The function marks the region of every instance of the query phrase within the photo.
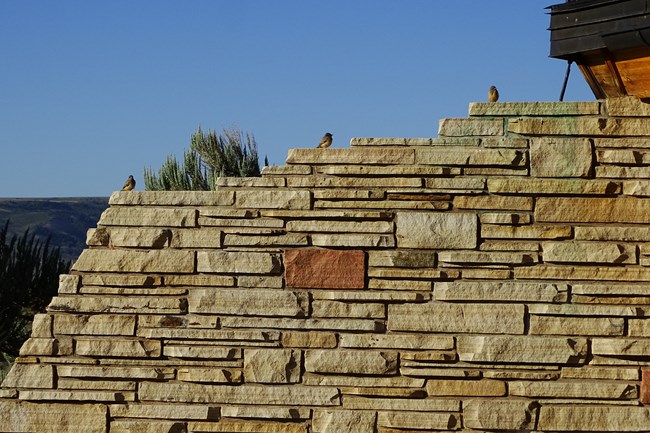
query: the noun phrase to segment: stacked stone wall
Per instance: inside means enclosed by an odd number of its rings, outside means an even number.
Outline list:
[[[69,274],[61,276],[58,296],[35,319],[31,335],[0,391],[0,432],[177,433],[181,432],[398,433],[475,431],[614,432],[650,431],[650,283],[650,109],[632,97],[595,102],[470,104],[469,118],[441,120],[438,138],[356,138],[350,148],[291,149],[285,166],[265,167],[262,178],[221,178],[215,192],[115,192],[97,227],[88,231],[88,245]]]

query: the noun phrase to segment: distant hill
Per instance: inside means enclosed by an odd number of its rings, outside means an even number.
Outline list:
[[[27,229],[43,240],[51,235],[51,246],[60,247],[62,256],[65,259],[74,261],[85,247],[86,232],[88,228],[95,227],[101,214],[108,206],[108,197],[82,197],[78,198],[0,198],[0,227],[4,227],[5,222],[10,219],[9,234],[22,234]]]

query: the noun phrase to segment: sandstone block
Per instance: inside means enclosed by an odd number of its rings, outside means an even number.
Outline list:
[[[85,274],[83,277],[83,285],[88,286],[92,286],[143,287],[153,287],[162,285],[162,276],[142,275],[114,274]]]
[[[316,373],[325,373],[330,374],[334,373],[347,374],[382,375],[395,374],[397,370],[397,353],[388,351],[341,350],[307,350],[305,356],[305,371]]]
[[[438,253],[438,259],[441,264],[479,264],[477,265],[492,264],[519,265],[533,265],[539,261],[537,254],[531,253],[509,252],[492,252],[470,251],[447,251]]]
[[[61,274],[63,275],[59,275],[59,285],[58,292],[62,294],[72,294],[77,293],[80,283],[81,279],[79,275]]]
[[[246,383],[260,383],[281,384],[296,383],[300,382],[301,366],[301,351],[289,349],[245,349],[244,354],[244,374]]]
[[[631,117],[650,116],[650,106],[645,102],[633,96],[625,96],[621,97],[607,98],[605,101],[607,112],[610,116],[624,117],[633,116]]]
[[[365,271],[366,257],[364,252],[360,250],[301,249],[290,249],[285,251],[284,261],[286,282],[288,287],[321,289],[322,288],[345,289],[363,289],[365,285]]]
[[[457,351],[460,360],[468,362],[487,362],[531,364],[584,364],[588,351],[588,344],[586,338],[539,337],[517,336],[457,336]]]
[[[375,433],[376,412],[372,411],[346,410],[338,410],[318,409],[314,411],[312,426],[313,426],[313,433]]]
[[[241,383],[243,378],[240,370],[230,369],[223,369],[211,367],[184,367],[178,369],[177,380],[186,382],[234,384]]]
[[[528,313],[538,315],[565,316],[623,316],[632,317],[645,316],[645,309],[633,306],[601,305],[569,304],[530,304]]]
[[[600,106],[598,101],[593,102],[500,102],[496,104],[487,102],[473,102],[469,104],[469,116],[567,116],[596,115],[600,114]],[[613,114],[609,111],[610,116],[619,114]]]
[[[393,233],[393,228],[392,223],[385,221],[342,221],[304,220],[295,220],[287,222],[286,229],[292,232],[327,232],[350,233]]]
[[[131,191],[125,192],[117,191],[112,194],[109,200],[111,206],[121,205],[128,206],[228,206],[233,204],[234,192],[210,191]]]
[[[564,379],[595,379],[610,380],[633,381],[639,381],[639,370],[636,368],[622,368],[600,367],[589,367],[585,366],[576,368],[572,367],[563,367],[561,377]]]
[[[438,336],[423,334],[406,335],[404,334],[394,334],[382,335],[374,334],[370,335],[366,334],[340,334],[339,338],[341,347],[348,348],[368,349],[371,348],[392,349],[413,350],[454,350],[454,339],[450,336]]]
[[[543,118],[522,118],[509,120],[508,131],[525,135],[550,135],[604,137],[615,136],[642,137],[650,135],[650,122],[645,118],[620,118],[592,117],[562,118],[564,117],[552,118],[545,117]]]
[[[439,120],[439,128],[438,135],[443,136],[471,136],[494,135],[504,135],[504,123],[503,119],[493,118],[495,119],[465,118],[448,118]]]
[[[522,167],[527,165],[527,154],[521,150],[515,149],[492,149],[457,147],[449,147],[444,149],[438,148],[420,148],[416,149],[415,159],[416,164],[429,165],[457,166],[470,167],[485,166],[508,167]]]
[[[224,316],[221,320],[222,326],[228,328],[263,328],[295,330],[309,330],[340,331],[369,332],[376,332],[384,330],[383,322],[375,319],[363,319],[319,318],[310,319],[277,317],[246,317]]]
[[[540,265],[536,266],[516,268],[514,272],[517,279],[536,279],[569,280],[618,281],[630,281],[647,282],[650,278],[650,269],[630,267],[615,267],[589,266],[585,265],[579,266],[561,266]]]
[[[520,302],[566,302],[568,295],[568,288],[566,284],[548,283],[502,282],[489,282],[456,281],[452,282],[436,282],[434,290],[435,299],[447,301],[497,301]]]
[[[336,347],[337,343],[336,334],[327,332],[297,332],[290,331],[282,333],[282,346],[285,347],[308,348],[320,348],[318,349],[332,348]]]
[[[68,365],[59,365],[57,368],[57,373],[59,377],[74,378],[101,379],[113,379],[126,380],[130,379],[153,380],[172,380],[176,377],[174,368],[168,367],[142,367],[130,365],[128,366],[90,366]]]
[[[179,404],[171,405],[143,404],[117,404],[108,406],[111,418],[138,418],[161,419],[184,419],[207,420],[216,420],[218,414],[216,409],[208,406],[185,405]]]
[[[611,317],[600,318],[580,317],[564,317],[531,315],[530,320],[530,328],[529,333],[535,335],[574,335],[621,336],[624,334],[624,319]]]
[[[53,338],[52,329],[53,316],[48,314],[37,314],[33,316],[32,326],[32,330],[31,337],[36,338]]]
[[[226,287],[231,287],[235,285],[235,280],[233,276],[211,275],[200,275],[195,274],[191,275],[166,275],[164,281],[166,286],[203,286]]]
[[[136,316],[128,315],[105,314],[91,315],[69,314],[59,314],[54,317],[54,334],[82,335],[114,335],[133,336],[135,332],[136,320]]]
[[[312,304],[312,317],[327,317],[370,318],[381,319],[385,318],[385,308],[384,304],[376,303],[346,303],[337,301],[321,300],[315,300]]]
[[[298,175],[308,175],[312,174],[312,167],[308,165],[302,165],[292,164],[294,165],[276,166],[266,166],[262,168],[262,176],[275,176]]]
[[[209,359],[213,360],[220,359],[241,359],[241,349],[237,349],[207,344],[208,343],[213,343],[206,340],[206,345],[201,345],[193,344],[189,345],[177,344],[173,344],[173,342],[167,342],[163,348],[163,355],[169,357],[177,358],[200,359]]]
[[[471,192],[475,193],[484,192],[486,180],[484,178],[464,177],[454,177],[450,178],[434,177],[425,179],[425,187],[430,190],[444,192],[460,192],[458,193],[467,192]]]
[[[592,143],[589,139],[561,138],[554,137],[552,138],[533,138],[530,142],[530,154],[531,176],[536,177],[557,177],[561,178],[570,177],[587,177],[589,174],[593,165]]]
[[[535,426],[538,409],[538,405],[535,401],[519,400],[472,399],[464,401],[463,416],[464,426],[467,428],[493,430],[508,430],[519,431],[534,430]]]
[[[54,388],[54,365],[32,364],[25,364],[15,363],[2,382],[2,387],[29,388],[43,388],[47,389]]]
[[[235,187],[239,188],[244,187],[253,187],[257,188],[272,187],[284,187],[286,183],[284,178],[253,177],[252,177],[218,177],[216,180],[216,186],[221,188],[217,189],[223,192],[223,187]]]
[[[630,399],[637,398],[637,390],[635,385],[623,383],[589,382],[588,385],[583,382],[567,381],[513,381],[509,383],[509,394],[513,396],[517,396],[533,398],[571,398],[594,399]]]
[[[645,431],[650,421],[650,410],[645,407],[613,406],[557,405],[543,405],[540,410],[538,424],[538,429],[545,431],[577,431],[594,432],[598,431],[609,432],[636,432]]]
[[[545,222],[605,223],[647,223],[650,219],[650,200],[631,197],[615,198],[588,198],[542,197],[537,199],[535,214],[536,221]]]
[[[311,237],[312,241],[312,245],[322,247],[351,247],[355,248],[364,247],[377,247],[390,248],[395,247],[395,240],[393,235],[371,234],[312,234]]]
[[[524,317],[525,313],[523,305],[507,304],[451,304],[439,302],[428,302],[430,303],[412,305],[406,304],[388,305],[388,330],[393,331],[405,331],[451,333],[473,333],[524,334]]]
[[[460,401],[452,399],[416,398],[382,398],[345,395],[343,405],[345,409],[366,410],[399,411],[436,412],[460,412]]]
[[[107,357],[120,357],[155,358],[161,356],[162,348],[161,342],[157,340],[135,339],[119,339],[115,338],[109,339],[83,338],[79,337],[74,339],[76,340],[76,354],[82,356]]]
[[[641,377],[641,383],[639,401],[644,405],[650,404],[650,369],[644,368],[640,370],[642,374]]]
[[[44,338],[34,338],[33,337],[25,341],[21,347],[19,353],[21,357],[41,355],[45,356],[70,355],[72,351],[72,342],[67,339]]]
[[[542,242],[543,256],[544,262],[573,263],[583,263],[624,264],[633,264],[637,263],[636,252],[636,247],[629,245],[620,243],[590,242]]]
[[[309,303],[306,293],[271,289],[258,289],[252,293],[239,289],[195,289],[190,292],[189,299],[189,312],[203,314],[207,313],[216,314],[245,315],[302,317],[308,314]]]
[[[397,244],[399,248],[459,249],[476,248],[478,240],[478,217],[472,213],[442,213],[420,212],[398,212],[396,217],[397,237]]]
[[[454,198],[454,207],[457,209],[472,209],[495,210],[508,210],[529,211],[533,210],[533,201],[531,197],[486,195],[474,196],[462,195]]]
[[[190,432],[195,433],[248,433],[252,432],[257,433],[308,433],[306,425],[302,423],[288,422],[265,421],[251,420],[222,420],[218,422],[208,422],[192,421],[188,423],[187,427]]]
[[[428,379],[426,387],[428,396],[491,396],[496,397],[506,395],[506,385],[504,381],[486,379],[480,380],[441,379]]]
[[[409,148],[374,147],[372,148],[354,148],[338,149],[334,148],[324,149],[312,149],[298,148],[289,150],[286,164],[343,164],[347,165],[356,164],[382,165],[391,164],[414,164],[414,150]]]
[[[546,179],[503,177],[494,177],[487,180],[487,188],[490,193],[514,193],[519,194],[542,195],[560,194],[565,195],[610,194],[616,194],[621,192],[621,183],[607,180],[581,179],[573,179],[569,178],[555,179],[546,178]]]
[[[281,263],[279,254],[260,252],[201,251],[197,252],[197,268],[198,272],[214,273],[257,274],[276,274],[281,268]]]
[[[422,188],[422,179],[410,177],[373,177],[331,176],[313,175],[315,176],[288,178],[288,185],[293,188]]]
[[[318,375],[310,373],[305,373],[303,377],[303,384],[306,386],[324,386],[347,387],[382,388],[423,388],[425,384],[425,380],[420,378],[416,378],[401,376],[359,376],[337,375]]]
[[[175,403],[179,402],[196,403],[220,403],[232,405],[242,404],[255,405],[316,406],[340,406],[340,397],[338,389],[324,386],[320,387],[292,386],[269,386],[243,385],[234,387],[202,384],[167,382],[144,382],[140,384],[139,395],[141,401],[155,401]]]
[[[245,419],[249,418],[256,419],[275,419],[298,420],[306,420],[311,418],[311,411],[309,408],[293,407],[268,407],[230,406],[221,408],[221,415],[224,417]]]
[[[222,234],[221,230],[208,227],[200,227],[202,228],[190,229],[176,229],[172,231],[170,246],[173,248],[221,248],[222,244],[221,240]]]
[[[183,297],[182,299],[171,297],[146,297],[102,296],[97,296],[83,295],[85,296],[67,297],[54,297],[48,307],[48,311],[52,312],[99,313],[131,313],[135,310],[144,314],[148,313],[157,314],[178,314],[187,312],[187,302]]]
[[[194,273],[194,251],[168,250],[135,250],[85,249],[71,268],[76,271],[99,272],[116,272],[169,273]]]
[[[240,208],[265,209],[311,209],[311,191],[297,190],[281,190],[277,189],[271,190],[266,190],[256,189],[254,190],[245,190],[236,192],[235,201],[235,207]]]
[[[110,226],[159,227],[196,227],[197,213],[194,208],[145,207],[143,206],[133,207],[120,207],[107,208],[102,214],[97,226]]]
[[[596,338],[592,340],[592,351],[594,355],[617,356],[646,356],[650,351],[650,340],[629,338],[625,339],[611,338]]]
[[[271,235],[262,235],[258,236],[254,235],[225,234],[223,244],[225,247],[242,246],[259,247],[280,246],[307,246],[309,243],[309,236],[305,234],[287,233],[289,234]]]
[[[378,412],[377,425],[381,427],[387,427],[401,430],[405,429],[431,430],[435,430],[454,431],[460,429],[460,419],[458,415],[449,413],[413,412]]]
[[[0,400],[0,431],[9,432],[26,432],[30,431],[42,433],[107,433],[106,419],[107,415],[107,406],[99,404],[70,404],[64,403],[54,404],[33,403],[14,400]]]
[[[185,423],[181,422],[169,421],[139,420],[113,420],[110,424],[110,433],[130,433],[134,432],[143,433],[172,432],[186,432]]]
[[[570,237],[572,233],[572,228],[568,226],[549,226],[535,224],[531,226],[515,226],[483,225],[481,228],[480,237],[490,239],[508,239],[512,240],[521,239],[557,239]],[[541,198],[536,199],[541,201]]]
[[[110,245],[117,247],[163,248],[169,246],[171,239],[171,230],[160,228],[129,228],[113,227],[111,228],[98,228],[97,231],[105,230],[108,235]]]

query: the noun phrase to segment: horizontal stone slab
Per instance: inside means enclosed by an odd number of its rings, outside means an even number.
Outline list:
[[[197,359],[209,359],[213,360],[218,359],[242,359],[241,349],[236,349],[228,347],[209,345],[210,341],[205,341],[206,345],[200,345],[194,344],[190,345],[174,344],[171,342],[166,342],[163,348],[163,355],[167,357]],[[201,380],[188,380],[193,381],[201,382]]]
[[[135,392],[125,391],[121,391],[117,392],[108,390],[95,391],[85,390],[25,390],[20,392],[21,399],[32,401],[77,401],[87,403],[92,403],[103,402],[112,403],[125,401],[130,402],[135,401]]]
[[[496,118],[483,119],[477,118],[447,118],[439,120],[439,124],[438,135],[448,137],[480,136],[489,135],[504,135],[504,120]]]
[[[530,142],[530,166],[531,176],[542,178],[546,177],[567,178],[589,177],[594,161],[591,141],[588,139],[584,139],[556,137],[541,137],[537,138],[532,138]]]
[[[423,183],[422,179],[411,177],[355,177],[349,176],[341,177],[314,175],[316,176],[289,178],[288,181],[289,186],[295,188],[421,188]]]
[[[313,414],[312,427],[314,433],[374,433],[376,421],[376,413],[371,411],[332,410],[326,409],[315,409]]]
[[[211,191],[118,191],[111,194],[109,201],[110,206],[122,205],[125,206],[228,206],[233,204],[233,200],[234,194],[231,192]]]
[[[457,350],[460,361],[473,362],[536,364],[584,364],[588,353],[588,343],[585,338],[543,337],[515,336],[457,336]]]
[[[106,249],[85,249],[71,268],[75,271],[102,272],[181,273],[190,273],[194,272],[195,251],[169,250],[128,250]]]
[[[76,354],[81,356],[104,357],[159,358],[162,353],[162,342],[157,340],[137,339],[118,339],[116,338],[106,339],[75,337]]]
[[[129,366],[91,366],[69,365],[57,365],[57,373],[59,377],[74,378],[102,379],[117,379],[121,380],[136,379],[167,380],[171,380],[175,378],[175,370],[171,367],[165,367],[153,366],[149,367]]]
[[[221,329],[175,328],[142,328],[138,327],[137,332],[138,337],[190,340],[202,340],[225,341],[231,343],[239,341],[252,343],[253,342],[278,342],[280,338],[280,333],[276,331],[244,330]],[[237,357],[239,353],[238,349],[233,349],[228,354],[228,358]],[[217,344],[206,341],[203,344]],[[258,320],[260,318],[252,318]]]
[[[288,349],[265,348],[257,349],[249,349],[245,349],[244,358],[244,368],[243,372],[247,383],[257,383],[278,384],[299,383],[301,378],[301,361],[302,353],[300,350]]]
[[[150,207],[141,206],[135,207],[124,207],[123,206],[107,208],[102,214],[97,226],[125,226],[144,227],[148,226],[153,227],[197,227],[197,211],[193,208]]]
[[[442,213],[420,212],[398,212],[396,218],[396,235],[398,248],[452,249],[476,248],[478,241],[478,217],[473,213]]]
[[[360,396],[346,395],[342,406],[347,409],[362,410],[402,411],[431,412],[456,412],[460,411],[460,400],[448,399],[439,399],[429,398],[423,399],[419,398],[371,398]]]
[[[487,179],[487,188],[490,193],[526,194],[535,195],[558,195],[617,194],[621,193],[621,186],[620,182],[605,180],[569,179],[542,179],[528,178],[499,177]]]
[[[543,256],[544,262],[571,263],[584,263],[595,264],[599,263],[608,264],[633,264],[637,263],[636,250],[635,246],[620,243],[602,242],[542,242]]]
[[[416,149],[415,158],[415,163],[425,165],[452,166],[472,167],[479,166],[512,167],[522,167],[527,165],[527,154],[521,150],[515,149],[491,149],[459,147],[446,147],[444,148],[420,148]]]
[[[552,239],[567,238],[572,235],[572,228],[568,226],[540,225],[536,224],[531,226],[515,226],[485,225],[481,226],[480,236],[483,238],[494,239]]]
[[[438,379],[428,379],[426,387],[428,396],[468,396],[472,397],[481,396],[485,396],[498,397],[506,395],[506,383],[502,381],[489,379],[477,380]]]
[[[609,225],[605,226],[595,227],[581,226],[575,227],[575,238],[578,240],[583,240],[604,241],[608,240],[621,241],[647,241],[650,237],[650,227],[619,227]]]
[[[117,404],[108,406],[111,418],[137,418],[160,419],[167,419],[178,420],[183,419],[206,420],[216,420],[217,418],[215,409],[208,406],[186,405],[180,404],[171,405],[150,404]]]
[[[203,286],[226,287],[231,287],[235,285],[235,279],[231,276],[216,275],[196,274],[190,275],[166,275],[164,281],[166,286]]]
[[[490,282],[456,281],[454,282],[435,282],[434,287],[434,296],[436,300],[459,301],[495,301],[518,302],[566,302],[568,295],[568,288],[566,284],[552,283],[501,282]]]
[[[227,234],[224,237],[223,244],[225,247],[242,246],[246,246],[255,247],[260,246],[264,247],[273,246],[307,246],[309,243],[308,235],[304,234],[288,233],[289,234],[271,235],[249,235]]]
[[[402,412],[382,411],[378,413],[377,424],[380,427],[384,427],[395,428],[401,430],[405,429],[433,430],[437,430],[454,431],[460,428],[460,418],[458,414],[446,413],[414,412]],[[382,432],[386,431],[380,428],[379,431]]]
[[[364,318],[385,319],[385,308],[384,304],[378,303],[346,303],[338,301],[322,300],[315,300],[312,304],[312,317],[327,317],[334,318],[338,317],[345,318]]]
[[[337,388],[323,386],[319,387],[291,386],[260,386],[244,384],[236,387],[187,383],[167,382],[144,382],[140,384],[139,395],[141,401],[157,401],[175,403],[212,403],[262,405],[319,406],[340,406],[340,396]]]
[[[625,268],[619,267],[577,266],[564,266],[538,265],[529,267],[522,267],[514,269],[515,278],[522,279],[540,279],[561,280],[626,281],[633,281],[646,282],[650,280],[650,269],[629,267]]]
[[[650,410],[646,407],[614,406],[594,405],[596,406],[576,405],[543,405],[540,410],[538,424],[538,429],[545,431],[556,431],[613,432],[638,432],[645,431],[650,421]]]
[[[244,419],[276,419],[299,420],[306,420],[311,418],[311,411],[309,408],[299,407],[261,407],[239,406],[221,407],[221,415],[224,417]]]
[[[459,209],[472,209],[495,210],[504,210],[527,211],[533,210],[533,200],[531,197],[513,196],[482,195],[476,196],[462,195],[454,198],[454,208]]]
[[[322,299],[348,301],[388,302],[387,303],[395,302],[397,303],[408,302],[421,302],[432,298],[426,293],[401,292],[401,293],[394,292],[368,291],[358,291],[354,292],[338,291],[318,291],[316,292],[312,292],[313,299]]]
[[[268,316],[303,317],[307,315],[309,308],[309,301],[306,293],[271,289],[258,289],[251,293],[247,290],[235,289],[195,289],[190,292],[188,299],[190,313],[207,314],[249,315]]]
[[[133,313],[135,309],[142,314],[150,313],[153,314],[179,314],[187,312],[187,302],[185,298],[155,297],[137,297],[133,296],[129,297],[119,296],[95,296],[86,295],[71,297],[66,296],[54,297],[47,308],[49,312],[82,313]]]
[[[286,180],[283,178],[257,177],[218,177],[216,180],[216,186],[219,187],[217,191],[223,192],[223,188],[230,187],[234,187],[238,188],[245,187],[254,187],[258,188],[271,187],[282,187],[286,186]]]
[[[479,177],[454,177],[450,178],[436,177],[425,179],[425,185],[428,190],[444,192],[481,192],[485,190],[486,179]]]
[[[540,261],[537,253],[504,252],[492,252],[470,251],[445,251],[438,254],[439,263],[446,264],[479,264],[477,265],[492,264],[521,265],[532,265]]]
[[[593,137],[606,136],[622,136],[637,137],[650,135],[650,123],[647,119],[639,118],[613,118],[601,117],[557,118],[545,117],[543,118],[528,118],[510,119],[508,122],[508,132],[526,135],[535,135],[586,136]]]
[[[338,149],[334,148],[324,149],[314,149],[298,148],[289,150],[286,164],[368,164],[374,165],[401,164],[414,164],[414,150],[409,148],[400,148],[378,147],[376,148],[350,148]]]
[[[188,423],[187,428],[194,433],[227,433],[238,432],[291,433],[308,433],[306,425],[293,422],[289,423],[285,423],[272,421],[256,421],[234,420],[222,420],[219,422],[204,422],[192,421]]]
[[[562,222],[585,223],[650,223],[650,201],[631,197],[613,198],[601,198],[541,197],[537,199],[535,211],[535,219],[539,222]]]
[[[432,138],[410,138],[388,137],[355,137],[350,140],[350,146],[419,146],[432,145],[432,142],[437,140]]]
[[[284,258],[286,285],[290,287],[321,289],[327,288],[340,289],[363,289],[365,285],[365,268],[366,258],[365,253],[361,250],[306,249],[287,249]]]
[[[308,175],[312,174],[312,167],[308,165],[302,165],[292,164],[294,165],[276,166],[264,166],[261,171],[263,176],[275,176],[298,175]]]
[[[585,336],[589,335],[606,336],[620,336],[624,335],[624,318],[613,318],[609,317],[603,318],[581,317],[566,317],[544,316],[531,315],[529,333],[533,335],[580,335]]]
[[[270,274],[278,273],[281,268],[281,260],[279,255],[274,253],[256,252],[207,251],[199,251],[197,254],[197,272],[215,273]]]
[[[515,431],[534,430],[534,427],[538,409],[537,403],[532,401],[517,400],[472,399],[463,402],[463,419],[465,427],[474,429],[501,430],[511,430]]]
[[[277,329],[302,330],[319,330],[372,332],[383,331],[384,326],[382,321],[371,319],[358,319],[326,318],[304,319],[280,318],[254,317],[223,317],[221,321],[223,327],[228,328],[254,328]]]
[[[314,207],[318,209],[326,208],[329,209],[382,209],[387,211],[398,210],[414,210],[418,209],[431,210],[447,210],[451,208],[451,203],[447,201],[433,201],[429,200],[425,197],[419,200],[406,200],[400,199],[392,200],[393,199],[380,200],[318,200],[314,203]]]
[[[389,248],[395,247],[395,239],[393,235],[375,234],[345,234],[334,233],[330,234],[311,234],[311,241],[313,246],[324,247],[346,247],[355,248],[366,247]]]
[[[327,232],[350,233],[393,233],[393,224],[386,221],[337,221],[315,220],[296,220],[287,222],[286,229],[291,232]]]
[[[636,385],[623,383],[591,382],[587,385],[581,382],[571,381],[511,381],[509,384],[509,395],[514,396],[534,398],[573,398],[596,399],[609,399],[613,400],[626,399],[633,399],[638,397]]]
[[[66,314],[58,314],[54,316],[54,326],[53,330],[55,334],[84,335],[112,335],[133,336],[135,333],[136,319],[135,315],[100,314],[92,315]]]
[[[238,208],[267,209],[311,209],[311,192],[302,190],[290,190],[276,189],[270,190],[256,189],[254,190],[244,190],[236,192],[235,205]]]
[[[501,102],[497,103],[481,102],[473,102],[469,104],[469,116],[567,116],[596,115],[600,114],[600,105],[598,101],[592,102]],[[610,112],[609,115],[617,115]]]
[[[25,432],[30,431],[42,433],[107,433],[106,423],[107,411],[106,405],[98,404],[72,404],[62,403],[54,404],[33,403],[15,400],[0,400],[0,430],[6,432]]]
[[[563,367],[561,377],[567,379],[596,379],[611,380],[634,381],[639,381],[639,370],[636,368],[621,368],[599,367],[589,367],[575,368]]]
[[[414,250],[391,250],[381,251],[377,250],[368,252],[368,265],[374,267],[389,267],[412,268],[429,268],[434,266],[435,262],[435,252],[424,250],[420,251]]]
[[[596,338],[592,340],[592,351],[594,355],[617,356],[647,356],[650,351],[650,340],[645,339],[623,338],[625,339],[613,338]]]
[[[8,388],[46,388],[44,389],[54,388],[55,384],[54,377],[54,366],[41,364],[25,364],[15,363],[7,374],[2,382],[2,386]]]
[[[315,373],[327,373],[377,375],[395,374],[397,370],[397,352],[381,351],[351,350],[340,350],[307,350],[305,353],[305,371]]]
[[[303,376],[303,384],[306,386],[324,386],[347,387],[382,388],[412,388],[414,389],[423,388],[425,384],[425,380],[420,378],[407,377],[403,376],[361,376],[339,375],[319,375],[311,373],[305,373]]]
[[[546,315],[553,315],[557,316],[561,315],[578,316],[618,316],[639,317],[644,316],[647,312],[645,308],[631,305],[600,305],[578,304],[557,304],[553,305],[547,304],[529,304],[529,314]]]
[[[429,176],[456,175],[460,174],[460,170],[446,167],[439,167],[424,165],[408,164],[410,165],[394,165],[384,166],[362,165],[330,165],[317,167],[317,173],[321,175],[350,176],[356,176],[349,180],[363,181],[364,179],[370,181],[381,181],[381,178],[375,178],[377,175],[388,179],[392,178],[396,178],[401,181],[405,181],[407,177],[420,176]],[[340,178],[340,180],[345,180],[345,178]]]
[[[282,346],[292,348],[292,347],[299,348],[319,348],[317,349],[333,348],[337,346],[337,341],[336,334],[329,332],[314,332],[312,331],[300,332],[287,331],[282,333]]]
[[[450,336],[421,335],[419,334],[411,335],[399,334],[377,335],[351,334],[339,334],[339,343],[341,347],[348,348],[370,349],[373,348],[392,349],[413,350],[454,350],[454,338]]]
[[[487,304],[453,304],[438,302],[431,302],[424,304],[418,304],[388,305],[388,330],[393,331],[406,331],[452,333],[486,333],[509,334],[524,334],[524,317],[525,313],[523,305]]]
[[[221,248],[222,246],[221,240],[222,234],[221,230],[208,227],[200,227],[202,228],[190,229],[184,229],[172,230],[170,246],[173,248]]]

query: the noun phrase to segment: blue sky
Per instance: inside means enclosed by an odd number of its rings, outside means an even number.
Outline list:
[[[120,188],[128,175],[133,173],[141,190],[143,167],[158,168],[169,153],[180,157],[196,127],[220,130],[234,125],[255,135],[261,156],[267,155],[271,164],[283,164],[289,148],[314,147],[326,130],[334,133],[334,147],[348,147],[351,137],[436,137],[439,118],[466,117],[468,102],[485,100],[488,87],[495,83],[503,101],[557,101],[567,64],[549,57],[549,18],[544,8],[561,0],[440,1],[436,0],[210,0],[176,1],[154,0],[68,1],[2,0],[0,6],[0,197],[106,196]],[[573,68],[565,100],[594,100],[577,68]]]

